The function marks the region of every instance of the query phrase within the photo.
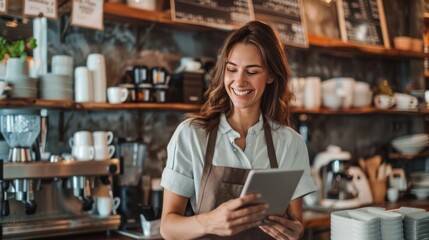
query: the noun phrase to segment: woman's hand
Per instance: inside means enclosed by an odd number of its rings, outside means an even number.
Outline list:
[[[230,200],[222,204],[217,208],[206,214],[197,215],[197,221],[204,226],[206,234],[213,234],[223,236],[230,236],[259,225],[268,206],[267,204],[260,204],[248,206],[251,202],[260,198],[260,194],[252,194],[242,197]]]
[[[263,222],[267,224],[259,228],[272,237],[278,240],[291,240],[300,239],[304,232],[304,228],[302,224],[299,219],[295,217],[295,216],[290,205],[287,209],[287,214],[283,216],[269,215]]]

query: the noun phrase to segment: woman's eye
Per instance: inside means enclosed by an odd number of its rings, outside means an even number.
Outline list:
[[[235,72],[238,70],[231,68],[227,68],[227,71],[230,72]]]
[[[247,71],[247,74],[252,75],[257,74],[257,72],[251,71]]]

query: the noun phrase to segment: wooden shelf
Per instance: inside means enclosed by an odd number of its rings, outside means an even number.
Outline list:
[[[136,109],[159,110],[166,110],[189,111],[196,111],[200,109],[200,105],[193,104],[175,103],[128,103],[120,104],[98,103],[77,103],[73,101],[52,100],[36,99],[10,99],[8,100],[0,100],[0,108],[37,108],[39,109],[44,108],[53,109],[76,110],[131,110]]]
[[[377,55],[390,58],[401,59],[405,59],[416,58],[420,59],[422,58],[429,57],[429,54],[424,53],[422,52],[404,51],[391,48],[384,48],[386,47],[368,45],[356,43],[346,43],[339,39],[334,39],[310,34],[309,39],[310,47],[321,48],[326,48],[330,51],[337,52],[346,55]]]
[[[34,108],[39,109],[44,108],[53,109],[76,110],[88,110],[92,111],[105,110],[137,110],[135,109],[157,110],[193,111],[198,111],[202,106],[197,104],[173,103],[124,103],[120,104],[98,103],[93,102],[89,103],[77,103],[73,101],[65,100],[26,99],[8,99],[6,100],[0,100],[0,108]],[[355,108],[334,110],[326,108],[314,109],[294,108],[291,113],[300,114],[338,115],[354,115],[377,114],[403,114],[408,115],[412,114],[417,115],[429,115],[429,109],[411,110],[406,111],[393,109],[385,110],[378,109],[374,107],[366,107],[364,108]]]
[[[340,55],[347,56],[364,55],[379,56],[398,59],[422,58],[429,57],[429,54],[421,52],[403,51],[394,49],[390,49],[379,46],[374,46],[356,43],[345,43],[339,39],[335,39],[319,36],[309,35],[309,41],[310,47],[323,48],[329,51],[329,53],[339,53]],[[122,19],[129,19],[134,20],[169,24],[184,27],[188,26],[188,27],[200,29],[206,29],[215,28],[217,27],[208,25],[204,26],[190,23],[181,23],[173,21],[171,17],[171,12],[167,10],[163,12],[157,11],[148,11],[130,7],[124,4],[106,3],[104,5],[104,13],[109,16],[116,17]]]

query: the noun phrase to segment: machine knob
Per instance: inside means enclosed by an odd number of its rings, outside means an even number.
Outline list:
[[[116,165],[112,164],[111,163],[108,167],[108,169],[107,169],[110,174],[113,174],[117,172],[118,168]]]

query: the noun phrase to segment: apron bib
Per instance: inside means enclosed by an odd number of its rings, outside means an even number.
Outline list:
[[[197,213],[209,212],[217,207],[221,204],[231,199],[238,198],[245,182],[250,169],[245,169],[228,167],[216,166],[212,165],[215,145],[217,136],[218,127],[211,130],[208,141],[203,172],[199,192],[199,198],[197,206]],[[223,237],[211,235],[200,239],[250,239],[254,240],[273,239],[257,227],[255,227],[230,237]],[[268,153],[271,168],[278,168],[278,164],[276,159],[270,126],[266,123],[264,117],[264,128],[265,138],[267,143]]]

